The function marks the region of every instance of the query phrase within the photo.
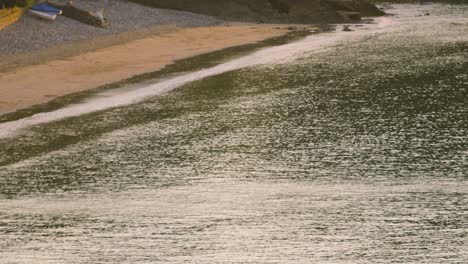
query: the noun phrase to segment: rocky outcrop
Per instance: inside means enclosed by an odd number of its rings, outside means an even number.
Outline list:
[[[368,1],[346,0],[325,0],[326,4],[330,6],[332,9],[342,11],[354,12],[358,12],[363,16],[374,16],[383,15],[383,12],[380,10],[373,4]]]
[[[355,21],[358,17],[365,16],[378,16],[384,14],[378,8],[367,0],[130,0],[130,1],[161,8],[167,8],[187,11],[209,15],[231,20],[244,21],[270,22],[289,23],[312,23],[335,22],[348,22],[350,19]],[[347,14],[358,13],[350,16],[342,16],[347,12]]]
[[[344,21],[342,22],[347,22],[358,21],[362,19],[361,13],[357,12],[343,11],[337,11],[337,13],[341,18]]]

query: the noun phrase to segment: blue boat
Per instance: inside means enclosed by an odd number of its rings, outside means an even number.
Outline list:
[[[58,15],[62,14],[62,11],[45,3],[41,3],[31,7],[30,10],[38,12],[47,13],[53,15]]]

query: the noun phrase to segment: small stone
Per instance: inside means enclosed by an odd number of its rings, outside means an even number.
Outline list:
[[[345,25],[344,27],[343,25],[343,31],[344,31],[348,32],[353,31],[350,27],[349,25]]]

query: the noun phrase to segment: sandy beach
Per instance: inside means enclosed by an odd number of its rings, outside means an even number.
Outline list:
[[[37,104],[44,103],[56,97],[97,87],[102,85],[119,81],[136,75],[159,70],[176,60],[220,49],[259,41],[284,34],[288,31],[287,26],[279,27],[272,25],[244,24],[226,25],[189,28],[179,28],[167,26],[154,29],[160,33],[152,36],[141,37],[141,33],[135,40],[128,40],[132,36],[125,36],[118,38],[114,36],[110,39],[92,40],[59,46],[26,54],[29,61],[21,61],[21,55],[17,55],[16,65],[15,60],[10,58],[13,67],[4,67],[0,73],[0,113],[10,112]],[[91,46],[95,49],[82,53],[81,49],[87,46]],[[55,59],[48,61],[44,60],[51,57]]]

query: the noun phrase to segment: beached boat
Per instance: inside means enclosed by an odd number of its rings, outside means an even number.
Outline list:
[[[65,5],[60,5],[50,1],[49,5],[63,11],[63,16],[76,20],[83,23],[99,27],[104,27],[107,25],[107,21],[104,17],[103,11],[101,9],[98,13],[94,14],[86,10],[75,7],[74,5],[69,3]]]
[[[15,7],[14,8],[0,9],[0,30],[15,22],[20,18],[22,13],[23,13],[23,9]]]
[[[50,20],[55,20],[57,16],[58,15],[62,14],[62,10],[59,9],[49,5],[45,3],[41,3],[33,6],[29,9],[29,12],[33,15],[39,18]]]
[[[58,15],[62,14],[62,10],[59,9],[51,6],[45,3],[40,3],[42,4],[38,4],[31,7],[30,10],[31,10],[44,13],[49,13]]]
[[[29,10],[30,14],[31,14],[39,18],[50,20],[55,20],[57,16],[57,13],[52,13],[37,11],[33,10]]]

